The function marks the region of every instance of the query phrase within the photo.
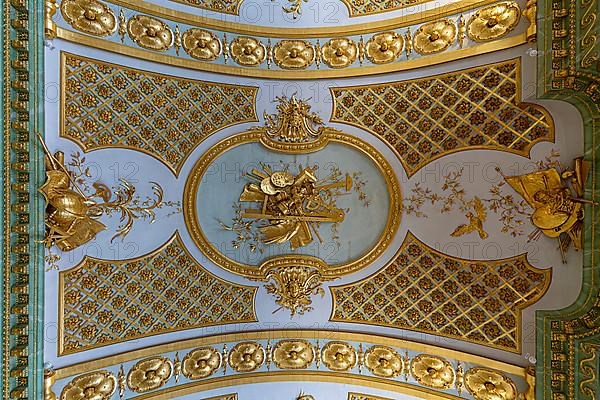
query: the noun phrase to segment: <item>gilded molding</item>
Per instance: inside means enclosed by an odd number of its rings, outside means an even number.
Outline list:
[[[123,148],[144,152],[165,164],[176,175],[188,156],[200,142],[213,133],[225,127],[246,122],[257,121],[255,104],[258,87],[221,84],[174,77],[135,69],[66,53],[61,53],[62,84],[61,101],[61,136],[76,142],[85,152],[103,148]]]
[[[383,1],[371,0],[342,0],[348,9],[351,18],[360,16],[378,14],[398,10],[409,7],[414,7],[420,4],[426,3],[432,0],[387,0]]]
[[[347,123],[366,130],[386,141],[397,153],[409,176],[430,162],[447,154],[469,149],[490,149],[510,152],[526,156],[535,143],[542,141],[554,141],[554,124],[551,116],[543,107],[529,103],[522,103],[520,99],[522,81],[519,58],[507,61],[429,77],[381,84],[331,88],[333,99],[332,122]]]
[[[256,321],[253,304],[256,288],[234,284],[220,279],[209,273],[190,256],[177,233],[154,252],[134,259],[114,261],[108,261],[87,257],[77,266],[67,271],[61,271],[59,275],[59,355],[70,354],[93,348],[173,331],[224,324]]]
[[[539,270],[531,266],[524,255],[502,260],[488,261],[471,261],[445,255],[430,248],[421,242],[409,232],[401,248],[391,264],[362,281],[341,286],[330,287],[333,297],[334,307],[330,320],[337,322],[360,323],[406,329],[459,339],[512,352],[520,352],[522,339],[521,313],[523,309],[540,300],[550,285],[551,270]]]

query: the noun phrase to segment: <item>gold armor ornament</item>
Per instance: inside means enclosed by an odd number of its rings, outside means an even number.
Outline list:
[[[576,250],[582,250],[582,233],[584,213],[583,204],[588,203],[595,205],[596,203],[583,199],[585,183],[590,169],[589,163],[578,157],[574,162],[573,170],[568,169],[560,173],[557,169],[553,168],[517,176],[503,176],[505,180],[513,189],[519,193],[534,210],[531,216],[531,221],[537,229],[529,235],[529,240],[536,240],[542,232],[545,236],[558,239],[562,258],[565,263],[565,253],[571,242]]]

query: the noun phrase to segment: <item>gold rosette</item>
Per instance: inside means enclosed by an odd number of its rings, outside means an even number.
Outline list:
[[[265,352],[263,348],[259,343],[253,342],[243,342],[236,345],[231,351],[229,355],[229,363],[234,370],[238,372],[250,372],[255,370],[263,364],[265,357]]]
[[[105,4],[96,0],[63,0],[60,6],[62,14],[66,22],[76,29],[85,33],[97,36],[107,36],[115,32],[117,25],[116,17],[112,10]]]
[[[302,69],[307,67],[312,64],[315,58],[315,51],[313,46],[309,42],[302,40],[280,40],[274,48],[274,59],[276,64],[283,69]]]
[[[404,363],[402,358],[397,351],[387,346],[377,345],[370,348],[365,354],[365,364],[370,371],[376,376],[388,378],[394,377],[400,375],[403,371],[404,367]]]
[[[213,61],[221,54],[221,42],[213,33],[206,30],[196,28],[192,28],[184,33],[182,37],[182,45],[184,49],[191,57],[205,61]]]
[[[254,38],[245,36],[240,36],[231,42],[231,55],[235,62],[243,66],[258,66],[266,59],[266,50],[264,45],[258,40]]]
[[[358,47],[355,42],[350,39],[344,38],[330,39],[323,47],[321,51],[324,62],[331,68],[343,68],[347,67],[356,61],[358,53]]]
[[[172,375],[173,367],[172,361],[164,357],[154,357],[138,361],[127,375],[127,385],[133,392],[142,393],[154,390],[165,385]]]
[[[464,377],[465,386],[470,393],[478,400],[516,400],[518,391],[515,384],[510,378],[496,371],[487,368],[479,367],[468,370]]]
[[[517,3],[513,2],[502,2],[482,9],[476,12],[469,20],[467,27],[467,33],[470,39],[477,42],[484,42],[497,39],[505,36],[511,32],[517,25],[520,19],[521,11]]]
[[[420,54],[425,55],[437,53],[444,51],[453,43],[456,37],[457,31],[455,23],[448,19],[444,19],[422,25],[416,32],[414,36],[414,49]]]
[[[63,389],[60,396],[60,400],[107,400],[111,398],[116,389],[117,381],[115,377],[110,371],[102,370],[81,375],[75,378],[66,385]]]
[[[273,360],[276,366],[281,369],[303,369],[308,367],[312,362],[314,358],[314,350],[312,346],[309,342],[302,340],[283,340],[277,343],[273,351]]]
[[[355,349],[350,345],[344,342],[333,341],[328,343],[322,350],[322,359],[324,364],[331,370],[339,372],[343,372],[348,371],[356,365],[357,361],[357,355]]]
[[[375,64],[382,64],[392,62],[396,60],[400,56],[404,46],[404,41],[402,37],[395,32],[384,32],[373,35],[366,44],[366,53],[368,60]]]
[[[173,42],[174,35],[170,28],[163,22],[155,18],[144,15],[136,15],[129,20],[127,24],[127,31],[130,37],[136,44],[145,49],[157,51],[165,51],[170,48]]]
[[[221,356],[219,352],[213,348],[209,347],[202,347],[189,352],[184,358],[182,362],[182,374],[189,379],[198,379],[207,377],[213,374],[221,365]]]
[[[442,390],[449,389],[454,383],[456,375],[454,369],[449,362],[444,359],[439,357],[421,354],[414,358],[411,363],[411,372],[417,381],[423,385],[433,388]]]

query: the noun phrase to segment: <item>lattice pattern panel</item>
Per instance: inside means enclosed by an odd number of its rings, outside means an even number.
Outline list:
[[[527,263],[525,255],[499,261],[476,262],[454,258],[435,251],[421,242],[409,233],[396,259],[389,266],[360,282],[331,288],[334,298],[333,321],[379,325],[412,330],[459,339],[518,353],[521,348],[521,310],[538,301],[546,291],[550,283],[551,270],[537,270]]]
[[[554,141],[554,126],[550,114],[538,105],[520,102],[521,85],[520,60],[508,61],[425,78],[374,85],[333,88],[334,109],[331,121],[351,124],[371,132],[389,143],[398,153],[409,175],[435,159],[456,151],[479,148],[507,151],[526,156],[533,145],[539,141]]]
[[[60,273],[59,299],[61,303],[60,324],[61,331],[59,349],[60,354],[74,353],[92,348],[172,331],[215,325],[257,321],[254,309],[254,295],[257,288],[233,284],[215,277],[198,264],[187,252],[177,234],[158,250],[140,258],[121,261],[107,261],[86,257],[82,263],[73,269]]]
[[[220,84],[162,75],[63,53],[62,58],[63,81],[61,107],[63,111],[62,119],[61,136],[75,141],[86,151],[110,147],[127,148],[145,152],[165,163],[173,172],[178,172],[188,156],[199,143],[209,135],[228,126],[257,120],[255,105],[257,87]]]
[[[342,0],[346,5],[349,10],[350,17],[353,17],[379,13],[392,11],[413,6],[430,1],[431,0],[382,0]]]

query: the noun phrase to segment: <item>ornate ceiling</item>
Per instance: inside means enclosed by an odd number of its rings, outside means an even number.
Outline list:
[[[378,400],[419,399],[525,400],[599,397],[597,271],[595,264],[597,83],[594,4],[559,2],[469,0],[459,1],[280,0],[271,2],[248,0],[34,0],[29,4],[16,1],[5,5],[5,66],[5,122],[4,271],[4,398],[41,398],[45,400],[202,399]]]

